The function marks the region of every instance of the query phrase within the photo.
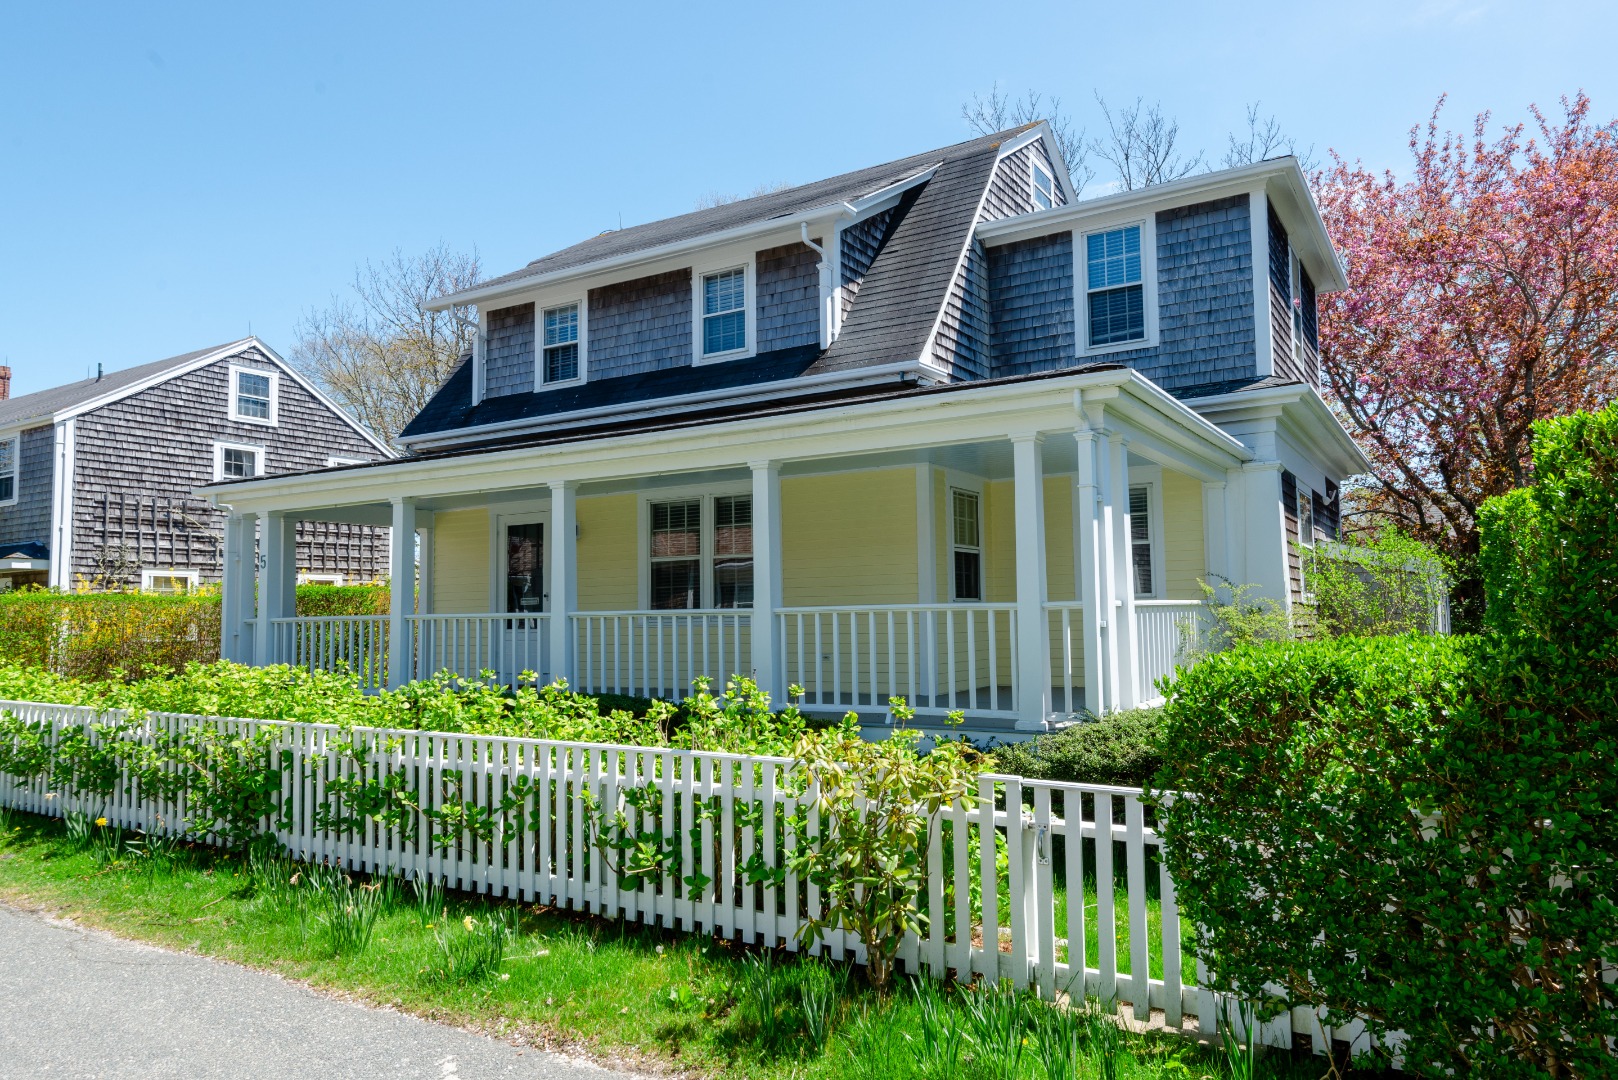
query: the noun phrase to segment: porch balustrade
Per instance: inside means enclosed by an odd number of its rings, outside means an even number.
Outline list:
[[[1202,605],[1192,602],[1164,600],[1136,600],[1135,605],[1137,629],[1137,645],[1136,652],[1140,693],[1143,700],[1149,700],[1162,696],[1155,686],[1159,679],[1173,675],[1176,665],[1187,661],[1188,654],[1194,652],[1201,630]]]
[[[271,619],[272,656],[267,660],[315,671],[353,673],[365,689],[379,689],[388,685],[389,667],[390,621],[387,616],[333,616]]]
[[[537,676],[542,684],[552,680],[549,616],[541,614],[463,615],[415,615],[408,620],[413,638],[411,654],[415,678],[426,678],[443,670],[470,677],[486,670],[493,671],[498,681],[514,685],[526,672]]]
[[[744,610],[714,610],[585,612],[571,615],[575,660],[572,687],[588,694],[610,693],[681,700],[693,693],[693,681],[706,675],[717,695],[733,676],[752,676],[752,612]]]

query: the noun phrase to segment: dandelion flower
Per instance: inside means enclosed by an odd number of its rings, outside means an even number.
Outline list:
[[[99,817],[95,820],[95,824],[99,827],[106,827],[108,824],[108,818],[104,817]]]
[[[463,918],[463,924],[466,930],[470,932],[476,930],[476,919],[472,916],[469,915]]]

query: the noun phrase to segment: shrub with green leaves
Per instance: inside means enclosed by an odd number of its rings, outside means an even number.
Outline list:
[[[1163,764],[1159,743],[1162,727],[1162,708],[1151,707],[1111,713],[1027,741],[995,747],[992,757],[994,771],[1044,780],[1145,787]]]
[[[1334,1025],[1361,1016],[1378,1035],[1403,1030],[1405,1067],[1429,1075],[1610,1077],[1618,1066],[1608,1041],[1618,1037],[1618,985],[1605,977],[1618,963],[1618,508],[1618,412],[1617,408],[1536,425],[1535,486],[1486,505],[1482,518],[1491,633],[1475,638],[1413,636],[1278,643],[1220,653],[1182,675],[1166,708],[1160,787],[1195,793],[1171,802],[1162,826],[1184,916],[1202,928],[1197,948],[1218,987],[1277,1010],[1284,1003],[1322,1007]]]
[[[1309,636],[1375,635],[1433,631],[1448,592],[1448,568],[1443,557],[1425,544],[1391,528],[1374,537],[1357,537],[1343,543],[1324,543],[1299,551],[1311,601],[1299,609],[1300,629]]]

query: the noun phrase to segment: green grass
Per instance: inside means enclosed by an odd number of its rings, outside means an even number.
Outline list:
[[[149,856],[110,855],[106,837],[70,837],[60,821],[0,811],[0,898],[16,906],[53,912],[132,938],[231,960],[428,1017],[617,1061],[716,1077],[1046,1077],[1032,1050],[1013,1073],[966,1041],[953,1065],[945,1067],[934,1034],[971,1027],[966,1004],[985,997],[941,988],[922,995],[906,987],[882,998],[865,987],[861,974],[717,942],[449,892],[420,901],[407,885],[378,883],[272,859],[247,860],[188,845]],[[1178,1038],[1126,1035],[1115,1059],[1121,1077],[1213,1077],[1226,1075],[1222,1055]],[[1269,1053],[1260,1059],[1261,1076],[1315,1080],[1324,1070],[1323,1058],[1298,1062]],[[1081,1019],[1024,1001],[1026,1046],[1040,1042],[1049,1023],[1077,1023]]]
[[[1131,973],[1132,961],[1130,952],[1131,930],[1129,922],[1127,890],[1121,884],[1114,887],[1115,946],[1118,973]],[[1161,979],[1163,975],[1161,907],[1158,897],[1149,896],[1146,901],[1149,977]],[[1098,968],[1099,938],[1097,889],[1094,880],[1086,879],[1083,894],[1085,906],[1085,957],[1089,968]],[[1067,931],[1069,890],[1059,883],[1054,889],[1054,918],[1055,936],[1059,941],[1065,938]],[[1182,920],[1180,931],[1182,949],[1190,947],[1194,940],[1192,928]],[[1057,958],[1066,963],[1069,958],[1067,946],[1058,945]],[[1182,956],[1182,979],[1187,976],[1190,965],[1188,956]]]

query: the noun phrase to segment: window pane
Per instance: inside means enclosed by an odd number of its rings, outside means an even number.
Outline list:
[[[266,375],[243,372],[237,372],[237,416],[259,419],[270,419],[270,378]]]
[[[700,500],[653,504],[651,508],[652,520],[651,557],[658,558],[700,555]]]
[[[507,612],[539,612],[543,610],[543,523],[530,523],[507,526]]]
[[[1299,541],[1302,546],[1313,546],[1314,540],[1314,531],[1312,493],[1301,489],[1298,494]]]
[[[1050,209],[1053,204],[1053,184],[1051,176],[1036,164],[1033,168],[1033,180],[1034,184],[1033,199],[1036,206],[1041,209]]]
[[[981,556],[979,552],[957,550],[954,554],[954,568],[955,600],[981,601]]]
[[[1147,486],[1137,486],[1129,488],[1129,506],[1132,568],[1134,575],[1136,594],[1149,596],[1154,590],[1153,572],[1150,535],[1149,495]]]
[[[696,559],[654,562],[651,567],[651,607],[658,610],[690,609],[699,607],[700,573],[700,562]]]
[[[13,472],[15,463],[15,449],[17,445],[17,440],[0,441],[0,474],[8,474]]]
[[[978,498],[974,493],[954,491],[952,500],[953,510],[953,533],[955,545],[973,548],[980,547],[980,533],[978,515]]]
[[[578,376],[578,345],[574,343],[545,348],[546,368],[544,378],[546,382],[568,381]]]
[[[712,315],[740,309],[745,306],[745,270],[738,268],[704,277],[704,315]]]
[[[753,604],[753,562],[751,558],[717,558],[714,565],[714,580],[715,608],[750,608]]]
[[[1087,280],[1089,289],[1099,289],[1140,282],[1142,273],[1141,248],[1141,230],[1138,225],[1103,233],[1090,234],[1086,239],[1087,249]]]
[[[753,548],[753,537],[750,496],[727,496],[715,498],[715,527],[714,552],[716,556],[751,555]]]
[[[546,347],[578,342],[578,305],[574,304],[545,310],[544,343]]]
[[[225,476],[235,478],[251,477],[255,474],[256,454],[251,451],[227,448],[223,451],[222,466],[222,471]]]
[[[705,317],[703,326],[704,332],[704,354],[710,354],[724,352],[744,348],[746,341],[746,321],[745,312],[739,310],[725,314]]]
[[[0,501],[8,501],[13,497],[15,489],[13,476],[9,475],[0,475]]]
[[[1090,294],[1090,341],[1093,346],[1145,339],[1143,286],[1134,285]]]

